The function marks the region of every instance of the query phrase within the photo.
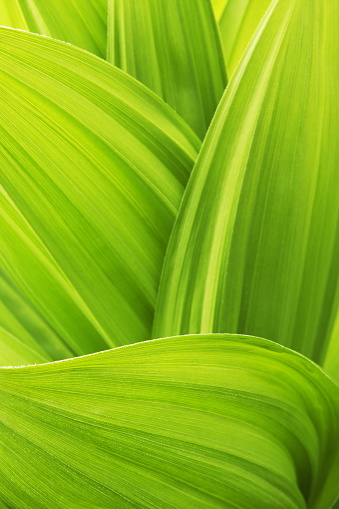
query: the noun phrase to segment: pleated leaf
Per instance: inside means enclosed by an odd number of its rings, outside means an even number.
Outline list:
[[[0,25],[26,30],[41,34],[72,43],[93,53],[103,58],[106,56],[107,34],[107,0],[66,0],[0,0]]]
[[[19,340],[26,341],[18,329],[26,328],[27,345],[32,346],[32,334],[48,355],[55,359],[92,352],[128,342],[149,338],[161,267],[168,239],[188,176],[200,144],[198,139],[181,118],[155,95],[129,76],[95,56],[64,43],[25,32],[2,28],[0,32],[0,138],[0,206],[1,226],[0,249],[0,273],[3,277],[3,296],[6,313],[0,315],[0,325]],[[12,293],[21,303],[14,302]]]
[[[210,2],[205,0],[197,0],[192,3],[185,0],[109,0],[108,31],[108,60],[138,79],[154,91],[176,110],[188,123],[199,136],[203,138],[226,85],[226,75],[220,39]]]
[[[333,314],[336,310],[335,296],[338,283],[338,226],[339,106],[337,90],[339,79],[339,5],[337,1],[313,2],[306,0],[275,0],[256,40],[249,49],[228,86],[204,143],[190,181],[170,243],[163,273],[154,329],[154,337],[187,333],[227,331],[258,335],[292,347],[319,362],[323,361],[331,331]]]
[[[138,344],[65,361],[29,367],[0,369],[0,382],[2,390],[0,426],[0,497],[4,505],[13,509],[98,507],[103,508],[224,508],[229,507],[290,509],[299,508],[328,509],[338,494],[337,480],[339,452],[333,445],[339,441],[339,388],[314,364],[297,354],[271,342],[256,338],[227,335],[211,335],[170,338]]]

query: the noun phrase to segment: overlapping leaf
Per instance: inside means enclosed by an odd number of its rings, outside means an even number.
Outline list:
[[[230,0],[211,0],[211,2],[215,15],[217,21],[219,22],[222,17],[222,16],[229,1]]]
[[[306,358],[271,342],[248,336],[212,334],[161,339],[60,362],[0,370],[0,506],[13,509],[152,508],[330,509],[339,494],[339,387]],[[107,63],[69,45],[18,31],[0,29],[0,364],[27,364],[74,356],[149,337],[160,272],[166,245],[185,185],[200,144],[185,122],[145,87]],[[336,88],[339,79],[338,38],[339,7],[335,0],[317,3],[304,0],[273,0],[271,9],[223,99],[196,165],[168,252],[160,294],[155,335],[184,331],[242,331],[260,334],[291,345],[321,361],[333,376],[338,376],[337,257],[335,242],[338,205],[335,169],[339,161],[337,127],[339,115]],[[225,83],[219,42],[209,2],[130,0],[112,0],[110,7],[110,53],[112,60],[161,95],[203,136]],[[7,13],[17,18],[6,23],[62,38],[104,56],[102,2],[15,1]],[[220,15],[225,12],[230,60],[233,66],[267,2],[213,1]],[[1,0],[0,23],[9,4]]]
[[[89,356],[44,365],[20,368],[4,368],[0,370],[0,383],[2,389],[0,427],[0,496],[3,503],[13,509],[98,507],[103,508],[218,508],[225,507],[290,509],[297,508],[328,509],[338,493],[337,474],[339,451],[332,446],[339,441],[339,390],[320,369],[303,357],[268,341],[250,337],[213,335],[172,338],[138,344]]]
[[[19,315],[21,307],[10,303],[10,292],[15,293],[31,311],[25,312],[26,326],[34,317],[42,322],[32,335],[53,359],[96,351],[133,340],[149,339],[160,271],[167,242],[188,175],[196,156],[199,141],[182,119],[151,92],[124,73],[96,57],[67,44],[24,32],[2,28],[0,32],[0,132],[1,140],[0,155],[1,211],[0,269],[8,285],[4,295],[6,311],[7,332],[24,341],[13,321],[23,322]],[[46,335],[41,334],[41,328],[46,328]],[[0,324],[5,326],[2,314]]]
[[[19,365],[37,362],[45,362],[74,356],[78,352],[87,351],[82,345],[78,350],[75,343],[74,350],[65,344],[61,337],[56,333],[53,327],[53,319],[49,322],[44,319],[18,288],[14,287],[5,275],[0,273],[0,365]],[[72,343],[72,333],[77,337],[76,329],[71,327],[69,332],[63,328],[66,343]],[[6,230],[4,220],[1,224],[1,236],[6,237]],[[67,317],[61,314],[57,317],[68,324]],[[34,270],[34,265],[25,265],[26,271]],[[56,297],[50,294],[50,302],[55,305]],[[71,316],[74,320],[76,315],[72,309]],[[38,274],[44,274],[42,265]],[[81,343],[86,343],[86,337]],[[66,305],[70,305],[69,299]],[[2,239],[1,245],[5,244]],[[70,321],[70,326],[74,322]],[[55,288],[52,284],[51,289]]]
[[[320,2],[275,0],[256,40],[250,48],[229,84],[205,141],[192,175],[168,250],[157,307],[154,337],[192,332],[239,332],[266,337],[291,347],[320,362],[324,357],[331,332],[333,314],[336,310],[335,296],[338,283],[338,246],[336,241],[338,220],[339,110],[337,87],[339,80],[339,4],[334,0]]]
[[[263,16],[271,3],[271,0],[223,0],[223,2],[216,3],[215,10],[219,24],[226,62],[229,75],[232,75],[245,49]]]
[[[109,32],[108,45],[108,60],[138,79],[154,91],[176,110],[200,136],[204,136],[226,85],[226,76],[220,40],[210,2],[205,0],[198,0],[192,3],[185,0],[110,0],[108,23]]]
[[[93,53],[103,58],[106,56],[107,26],[107,0],[69,0],[65,1],[55,0],[0,0],[0,25],[26,30],[41,34],[72,43]]]

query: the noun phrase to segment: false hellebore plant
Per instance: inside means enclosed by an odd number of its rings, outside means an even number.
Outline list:
[[[330,509],[339,495],[339,387],[338,238],[339,98],[339,0],[171,0],[104,0],[0,0],[0,296],[0,509],[126,508],[179,509],[229,508],[262,509]]]

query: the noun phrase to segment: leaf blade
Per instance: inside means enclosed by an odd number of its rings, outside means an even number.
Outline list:
[[[82,0],[81,5],[76,1],[72,0],[65,2],[60,2],[57,0],[50,0],[46,2],[43,0],[31,0],[29,3],[24,0],[0,0],[0,24],[9,27],[26,30],[48,36],[68,42],[87,50],[103,58],[106,56],[107,11],[106,2],[102,0]]]
[[[95,351],[139,337],[144,339],[149,337],[154,305],[164,252],[181,196],[199,145],[199,140],[181,118],[146,88],[106,62],[67,44],[28,33],[2,28],[0,32],[2,89],[0,123],[2,135],[1,158],[1,211],[5,235],[1,239],[1,266],[12,283],[38,311],[77,355]]]
[[[221,46],[212,10],[209,2],[198,0],[193,7],[188,3],[181,0],[174,0],[169,3],[149,0],[110,0],[109,5],[108,60],[138,79],[159,95],[180,114],[201,138],[203,138],[226,85],[226,75]]]
[[[270,13],[225,93],[199,156],[188,187],[167,253],[155,320],[154,337],[183,333],[228,331],[261,335],[291,347],[321,362],[327,348],[330,317],[333,311],[335,288],[338,281],[336,236],[338,204],[335,194],[337,178],[335,171],[339,155],[335,126],[339,117],[339,106],[335,93],[338,39],[334,28],[339,15],[336,2],[315,6],[299,1],[288,3],[277,0],[272,4]],[[292,50],[299,40],[297,54]],[[307,18],[307,25],[299,20]]]
[[[338,389],[316,366],[300,355],[263,339],[226,335],[169,338],[148,342],[80,358],[32,367],[1,369],[0,376],[4,391],[1,433],[12,465],[16,465],[21,475],[6,479],[7,460],[1,464],[2,474],[0,484],[3,500],[17,508],[17,493],[23,508],[51,500],[56,489],[58,493],[57,503],[67,505],[72,501],[107,507],[151,506],[186,507],[260,507],[269,500],[277,507],[293,508],[306,506],[321,509],[337,495],[337,486],[332,478],[330,485],[324,488],[324,480],[331,477],[338,459],[338,451],[331,447],[339,433],[337,416],[339,412]],[[23,444],[35,462],[28,462],[25,453],[16,458],[15,453]]]
[[[258,25],[271,3],[271,0],[228,0],[220,14],[219,25],[228,72],[231,77]]]

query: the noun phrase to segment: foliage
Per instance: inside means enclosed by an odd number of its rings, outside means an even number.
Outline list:
[[[0,507],[13,509],[116,508],[159,508],[330,509],[339,497],[339,364],[338,263],[339,71],[339,5],[337,0],[108,0],[0,0],[0,205],[1,225],[0,248]]]

